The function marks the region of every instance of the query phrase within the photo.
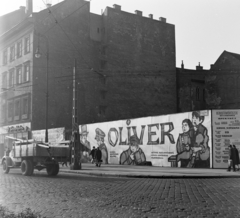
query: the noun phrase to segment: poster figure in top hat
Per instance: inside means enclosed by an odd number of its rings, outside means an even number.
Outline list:
[[[146,157],[144,153],[140,147],[139,146],[139,140],[137,136],[135,135],[134,135],[130,137],[130,143],[129,148],[121,153],[120,158],[120,165],[138,165],[143,163],[146,162]]]
[[[101,129],[98,128],[95,130],[96,134],[95,138],[97,142],[97,144],[102,153],[102,161],[104,162],[101,162],[107,164],[109,163],[108,158],[108,152],[107,147],[104,142],[105,134]]]
[[[89,156],[89,154],[91,150],[90,142],[87,139],[88,133],[87,129],[87,125],[82,125],[81,127],[80,138],[80,142],[82,145],[82,162],[85,163],[90,161],[91,160]]]

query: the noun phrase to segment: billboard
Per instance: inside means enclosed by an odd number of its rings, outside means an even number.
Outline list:
[[[84,146],[84,150],[83,155],[89,156],[89,152],[94,146],[99,148],[102,152],[102,157],[103,163],[119,164],[126,165],[144,165],[150,163],[154,166],[160,166],[198,168],[207,168],[211,167],[211,159],[212,155],[211,144],[212,140],[211,135],[211,111],[195,111],[184,113],[167,115],[124,120],[90,124],[80,126],[80,136],[81,142]]]
[[[239,151],[240,147],[240,110],[213,110],[212,112],[213,144],[213,167],[216,168],[227,168],[228,166],[228,145],[230,144],[234,144]]]
[[[65,128],[61,127],[63,128],[58,128],[48,129],[48,140],[50,143],[54,143],[59,142],[65,140]],[[47,130],[33,130],[32,133],[32,139],[35,139],[37,141],[43,141],[44,143],[45,139],[45,131]]]

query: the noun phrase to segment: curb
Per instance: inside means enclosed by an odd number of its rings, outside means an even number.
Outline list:
[[[138,178],[152,178],[177,179],[187,178],[194,179],[198,178],[202,179],[203,178],[207,179],[220,178],[220,179],[227,178],[240,178],[240,175],[231,175],[227,176],[223,175],[212,175],[214,176],[208,175],[195,175],[197,176],[189,175],[135,175],[121,174],[117,174],[99,173],[86,172],[78,171],[62,170],[58,171],[62,173],[76,174],[89,175],[93,176],[106,177],[113,177]]]

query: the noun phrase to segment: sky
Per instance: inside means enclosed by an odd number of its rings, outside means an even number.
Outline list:
[[[176,66],[180,68],[182,60],[184,63],[184,67],[188,69],[195,69],[199,63],[205,69],[209,69],[211,64],[214,64],[217,59],[224,50],[231,52],[240,54],[240,0],[90,0],[90,10],[92,13],[99,14],[107,7],[111,7],[115,4],[121,5],[122,12],[123,11],[134,13],[136,9],[142,11],[144,17],[148,17],[149,14],[153,14],[153,19],[157,20],[161,17],[165,17],[168,23],[175,25],[176,55]],[[21,6],[26,6],[26,0],[0,0],[0,16],[15,10],[16,10]],[[33,0],[33,11],[36,12],[45,8],[46,1],[55,5],[63,0]]]

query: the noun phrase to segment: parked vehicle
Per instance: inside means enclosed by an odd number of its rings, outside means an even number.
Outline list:
[[[34,169],[41,170],[46,168],[47,174],[50,176],[56,176],[59,171],[59,163],[66,163],[69,158],[69,149],[70,141],[65,141],[58,143],[51,144],[49,143],[44,143],[39,141],[29,140],[24,140],[8,137],[14,139],[13,143],[12,148],[8,148],[1,162],[3,167],[3,172],[7,174],[10,170],[12,168],[20,167],[21,169],[22,175],[27,176],[32,176]]]

